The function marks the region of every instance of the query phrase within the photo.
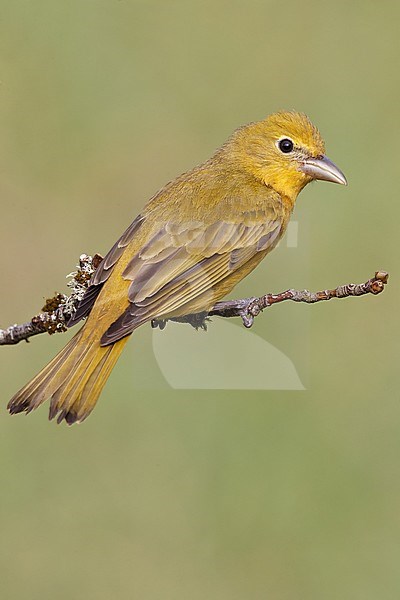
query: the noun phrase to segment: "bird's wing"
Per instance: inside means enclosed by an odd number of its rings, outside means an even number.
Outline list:
[[[264,213],[261,220],[258,211],[241,215],[240,221],[235,222],[219,221],[206,225],[202,222],[181,223],[167,222],[132,259],[123,272],[124,279],[131,280],[128,295],[130,304],[126,310],[109,328],[103,336],[101,341],[102,345],[113,343],[132,332],[137,326],[155,317],[170,314],[210,291],[215,286],[249,261],[254,255],[275,245],[281,231],[282,224],[273,211],[269,214]]]

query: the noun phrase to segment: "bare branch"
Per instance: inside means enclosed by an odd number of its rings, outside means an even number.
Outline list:
[[[151,323],[152,327],[164,328],[168,320],[181,323],[188,323],[197,329],[206,329],[211,316],[218,316],[226,318],[240,317],[245,327],[252,327],[255,317],[268,307],[289,300],[296,302],[314,303],[331,299],[370,294],[376,295],[382,292],[388,281],[388,273],[378,270],[373,278],[362,284],[350,284],[339,286],[333,289],[316,292],[302,291],[292,289],[276,294],[269,293],[258,298],[254,297],[243,299],[218,302],[209,313],[204,312],[168,319],[153,319]],[[88,286],[90,278],[102,260],[101,256],[97,254],[92,257],[83,253],[79,259],[78,269],[66,277],[71,278],[67,285],[71,290],[70,296],[58,293],[51,298],[47,300],[41,312],[26,323],[21,325],[12,325],[4,330],[0,330],[0,345],[14,345],[23,340],[28,341],[30,337],[46,332],[50,334],[67,331],[66,324],[74,313]]]
[[[258,298],[251,298],[237,302],[231,301],[217,303],[209,315],[228,316],[241,316],[245,327],[251,327],[256,316],[266,308],[278,303],[288,300],[296,302],[313,303],[329,300],[333,298],[344,298],[352,296],[360,296],[368,294],[372,294],[376,295],[382,292],[386,283],[388,282],[388,273],[382,271],[378,271],[373,278],[362,284],[350,284],[339,286],[333,289],[316,292],[311,292],[307,290],[298,290],[290,289],[277,294],[267,294]]]
[[[288,300],[296,302],[313,303],[338,298],[344,298],[352,296],[360,296],[368,294],[376,295],[382,292],[390,274],[384,271],[377,271],[374,277],[361,284],[350,284],[339,286],[333,289],[316,292],[311,292],[307,290],[298,290],[290,289],[277,294],[269,293],[258,298],[254,297],[243,299],[218,302],[209,313],[200,313],[163,320],[152,320],[152,326],[163,328],[168,320],[184,323],[189,323],[197,329],[201,328],[206,329],[210,316],[218,316],[227,318],[236,317],[241,317],[245,327],[250,328],[253,324],[254,318],[267,308],[275,304]]]

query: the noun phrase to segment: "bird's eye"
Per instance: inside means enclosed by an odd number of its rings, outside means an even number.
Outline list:
[[[278,146],[280,150],[284,153],[289,153],[293,151],[294,145],[291,139],[286,138],[280,140]]]

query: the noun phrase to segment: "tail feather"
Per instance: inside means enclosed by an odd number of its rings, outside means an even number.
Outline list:
[[[82,405],[82,395],[88,384],[88,380],[96,373],[97,374],[106,360],[108,354],[105,354],[99,361],[93,372],[88,369],[75,384],[72,391],[63,386],[59,389],[59,393],[52,396],[49,417],[51,419],[55,417],[58,412],[57,423],[59,423],[64,419],[70,424],[83,420],[83,416],[87,417],[90,413],[81,409]],[[90,412],[93,408],[97,399],[93,403],[93,397],[91,394],[91,405]],[[78,415],[82,415],[80,419]]]
[[[70,411],[68,423],[72,423],[71,419],[75,418],[76,422],[81,422],[87,418],[93,409],[102,390],[111,372],[114,367],[125,344],[128,338],[113,345],[103,348],[106,350],[105,354],[93,371],[91,371],[90,376],[87,380],[76,403],[75,410]]]
[[[38,407],[46,398],[50,393],[47,386],[52,380],[54,384],[54,377],[57,372],[57,368],[64,362],[66,358],[73,350],[77,343],[78,333],[37,375],[15,394],[8,404],[7,408],[11,414],[16,414],[22,412],[30,412]]]
[[[58,424],[63,420],[70,424],[83,421],[91,413],[106,382],[128,338],[125,338],[113,345],[102,347],[98,339],[92,340],[83,334],[81,329],[46,367],[18,392],[13,396],[8,405],[8,409],[11,414],[23,412],[28,413],[40,406],[46,399],[50,398],[49,419],[57,417]]]
[[[86,346],[78,358],[73,366],[74,375],[63,380],[57,389],[51,396],[49,415],[49,418],[52,419],[56,416],[58,412],[68,412],[74,401],[74,399],[78,397],[80,386],[85,383],[90,374],[90,367],[92,362],[96,359],[96,355],[90,352],[90,346]],[[68,369],[69,365],[64,363],[64,367]]]

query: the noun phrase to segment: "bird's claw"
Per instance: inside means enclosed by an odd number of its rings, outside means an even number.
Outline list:
[[[251,328],[254,322],[254,318],[263,310],[260,306],[258,298],[253,297],[248,299],[247,299],[246,303],[242,310],[240,310],[239,314],[242,320],[243,324],[246,328]]]
[[[207,312],[200,312],[187,315],[180,317],[173,317],[165,319],[152,319],[151,324],[152,328],[160,328],[161,331],[165,328],[168,321],[173,321],[181,323],[187,323],[197,330],[201,329],[207,332],[207,323],[211,320]]]
[[[166,327],[167,321],[168,320],[162,319],[152,319],[151,322],[151,327],[154,328],[158,328],[161,330],[162,330]]]

